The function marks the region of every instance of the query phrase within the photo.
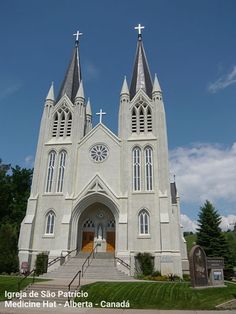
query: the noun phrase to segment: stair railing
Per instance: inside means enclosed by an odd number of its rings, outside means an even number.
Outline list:
[[[84,268],[87,263],[87,267],[89,266],[92,260],[97,252],[97,247],[101,245],[97,244],[93,249],[89,255],[86,259],[82,266],[82,270],[80,270],[76,273],[71,281],[68,286],[68,301],[70,301],[70,296],[71,286],[74,281],[77,277],[79,274],[79,279],[78,284],[75,289],[76,290],[80,287],[81,279],[83,276],[85,272]]]
[[[33,274],[32,281],[33,284],[35,280],[35,276],[36,270],[35,268],[28,273],[28,274],[18,281],[18,291],[20,291],[21,287],[23,281],[31,275]]]
[[[83,276],[85,272],[85,271],[89,266],[91,262],[95,255],[96,252],[97,254],[97,247],[101,245],[100,244],[96,244],[96,245],[91,252],[84,262],[82,266],[81,272],[82,278]],[[87,266],[86,269],[84,269],[85,267],[86,266]]]
[[[118,262],[128,269],[129,271],[131,268],[132,267],[121,259],[117,257],[114,257],[114,265],[117,266],[117,262]]]
[[[64,260],[72,253],[76,251],[77,251],[77,247],[76,249],[70,251],[64,256],[63,256],[61,251],[61,255],[59,256],[58,256],[52,260],[48,263],[48,267],[52,266],[53,265],[60,260],[60,261]],[[62,261],[60,265],[64,264],[62,263]]]

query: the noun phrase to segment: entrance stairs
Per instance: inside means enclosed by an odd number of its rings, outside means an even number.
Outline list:
[[[54,279],[48,281],[35,283],[27,287],[24,291],[27,294],[21,298],[21,301],[26,302],[39,302],[41,307],[51,308],[58,306],[63,306],[68,300],[68,285],[79,270],[81,270],[84,262],[89,254],[81,252],[75,256],[70,258],[67,262],[56,269],[39,277],[46,279]],[[81,285],[98,281],[133,281],[135,280],[117,269],[114,263],[114,254],[110,253],[96,253],[94,258],[90,262],[89,266],[84,266],[84,274],[81,278]],[[75,294],[79,281],[79,277],[78,276],[72,284],[70,291]],[[19,299],[12,299],[15,301],[19,301]],[[70,299],[73,300],[73,296],[71,295]]]
[[[114,263],[114,254],[107,252],[99,252],[95,254],[95,256],[90,262],[89,267],[86,262],[84,269],[84,273],[82,279],[90,281],[123,281],[132,280],[133,278],[118,270]],[[82,266],[86,259],[89,254],[81,252],[76,255],[76,256],[72,257],[64,264],[60,266],[56,269],[41,276],[42,278],[55,279],[64,279],[71,280],[78,271],[78,270],[82,270]]]

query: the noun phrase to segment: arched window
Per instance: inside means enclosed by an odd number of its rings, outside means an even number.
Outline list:
[[[55,151],[51,151],[49,154],[48,163],[47,178],[46,185],[46,192],[50,192],[52,191],[53,183],[53,179],[55,163],[56,152]]]
[[[149,147],[146,147],[144,151],[145,167],[145,186],[147,191],[149,191],[153,190],[153,165],[152,148],[148,146]]]
[[[140,191],[141,189],[141,150],[139,147],[135,147],[133,150],[133,190],[136,191]]]
[[[141,108],[139,114],[139,130],[140,132],[144,132],[145,130],[145,124],[144,115],[144,111],[142,107]]]
[[[67,125],[66,132],[66,136],[70,136],[71,135],[72,121],[72,115],[70,111],[67,115]]]
[[[132,113],[132,132],[137,132],[137,115],[136,110],[137,109],[133,108]]]
[[[152,117],[151,110],[148,106],[147,111],[147,130],[148,132],[152,132]]]
[[[59,168],[58,177],[57,188],[57,192],[62,192],[63,190],[64,177],[65,173],[66,156],[66,151],[62,151],[59,155]]]
[[[139,234],[141,235],[145,235],[150,234],[150,219],[149,215],[147,211],[143,209],[144,210],[141,210],[138,217],[139,217]]]
[[[54,234],[55,220],[55,213],[53,211],[49,211],[49,212],[46,216],[46,223],[45,234],[52,234],[50,235]]]
[[[53,137],[62,137],[71,136],[72,124],[72,114],[67,105],[65,104],[63,104],[57,111],[54,115],[53,117],[52,136]]]
[[[59,136],[62,137],[63,137],[65,128],[65,114],[63,110],[62,113],[60,115],[60,123]]]
[[[55,137],[57,136],[58,122],[58,113],[56,112],[54,116],[53,128],[52,132],[52,136]]]

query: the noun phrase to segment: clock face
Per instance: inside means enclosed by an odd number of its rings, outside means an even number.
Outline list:
[[[98,162],[103,162],[108,156],[108,149],[105,145],[101,144],[97,144],[93,146],[90,151],[91,159],[92,157],[93,161]]]

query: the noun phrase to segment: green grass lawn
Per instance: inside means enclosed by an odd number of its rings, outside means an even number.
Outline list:
[[[100,304],[100,301],[104,300],[108,302],[120,302],[124,300],[129,300],[130,308],[151,309],[189,309],[204,310],[202,309],[210,310],[215,308],[215,306],[224,302],[236,298],[236,284],[227,283],[227,287],[219,288],[196,289],[192,289],[188,283],[172,283],[138,282],[98,282],[93,284],[83,286],[81,290],[88,292],[88,298],[77,298],[75,302],[89,301]]]
[[[18,291],[18,281],[19,281],[21,277],[13,276],[0,276],[0,301],[2,301],[6,299],[5,296],[5,291],[13,292]],[[31,283],[32,283],[32,278],[26,278],[23,282],[21,286],[21,290]],[[35,279],[35,282],[40,281],[45,281],[45,279]]]

